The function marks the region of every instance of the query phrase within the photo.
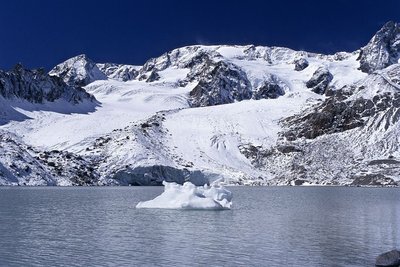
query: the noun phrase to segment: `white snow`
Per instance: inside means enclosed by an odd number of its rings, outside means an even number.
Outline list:
[[[54,68],[48,73],[51,75],[57,75],[60,71],[64,72],[67,71],[66,75],[63,79],[67,82],[71,77],[75,77],[81,80],[87,79],[91,82],[98,80],[106,80],[107,76],[102,72],[101,72],[97,66],[86,57],[86,55],[80,55],[67,60],[65,62],[61,63]]]
[[[225,105],[182,110],[178,112],[167,115],[164,124],[170,135],[165,144],[169,149],[181,157],[194,163],[196,167],[223,174],[227,180],[235,181],[240,178],[256,177],[265,175],[254,168],[250,162],[239,150],[239,146],[243,144],[251,144],[257,146],[270,147],[274,145],[278,138],[278,134],[281,129],[279,122],[280,118],[292,115],[305,105],[307,97],[292,94],[288,94],[277,99],[251,100]]]
[[[187,182],[182,185],[174,183],[170,183],[163,181],[164,188],[164,192],[159,196],[152,200],[137,203],[136,208],[165,209],[206,210],[218,210],[231,209],[232,205],[232,193],[223,187],[218,185],[206,186],[208,185],[196,187],[193,183]]]
[[[188,107],[186,96],[189,90],[185,88],[173,88],[160,85],[150,85],[144,82],[134,81],[125,82],[113,81],[97,81],[86,87],[87,92],[95,95],[100,104],[94,112],[80,112],[75,109],[75,113],[67,112],[54,112],[50,110],[36,108],[16,107],[18,112],[30,118],[21,122],[13,121],[6,125],[0,127],[21,136],[24,142],[38,147],[50,149],[67,149],[70,151],[78,152],[85,148],[85,146],[96,138],[110,132],[115,129],[123,128],[132,122],[141,120],[151,116],[157,111],[175,109]]]
[[[298,113],[308,105],[325,98],[312,92],[305,85],[319,66],[326,66],[334,77],[332,84],[338,89],[347,84],[352,84],[365,78],[366,74],[357,69],[360,63],[356,61],[357,54],[349,54],[344,60],[334,60],[332,56],[317,55],[285,48],[277,48],[242,46],[197,46],[182,48],[172,51],[169,58],[164,55],[155,61],[155,66],[161,66],[170,60],[172,65],[158,72],[160,79],[151,83],[135,80],[124,82],[112,80],[95,81],[85,87],[86,91],[94,95],[101,104],[94,109],[69,109],[63,111],[40,107],[34,108],[21,105],[13,106],[22,117],[0,126],[0,130],[5,130],[19,136],[24,143],[46,150],[58,149],[87,155],[93,152],[89,147],[93,147],[93,141],[100,137],[109,136],[113,139],[98,151],[108,160],[98,168],[105,172],[129,166],[140,166],[163,165],[194,170],[199,170],[216,179],[222,177],[226,179],[227,183],[246,182],[260,177],[264,180],[274,177],[267,172],[255,167],[238,147],[249,144],[267,149],[276,144],[281,128],[280,120]],[[248,100],[225,105],[196,108],[188,108],[189,93],[196,83],[190,84],[185,87],[179,87],[178,82],[186,77],[190,70],[183,66],[202,51],[210,52],[211,57],[218,55],[213,60],[224,60],[236,64],[245,72],[253,87],[260,85],[265,78],[274,75],[288,87],[285,95],[276,99]],[[165,113],[159,131],[150,132],[129,128],[133,125],[139,125],[159,112]],[[310,65],[302,71],[295,71],[293,60],[301,56],[306,58]],[[168,185],[165,192],[184,190],[191,185],[183,187]],[[212,201],[206,198],[207,204],[214,205]],[[199,201],[196,197],[192,197],[194,202]]]
[[[169,83],[173,85],[175,83],[180,80],[183,80],[187,75],[190,71],[190,69],[181,69],[173,67],[172,67],[162,71],[161,70],[158,74],[160,75],[160,80],[161,80],[163,84],[165,84]]]

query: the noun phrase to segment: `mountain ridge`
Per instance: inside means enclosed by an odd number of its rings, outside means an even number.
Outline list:
[[[94,62],[83,54],[61,63],[49,72],[50,76],[73,88],[84,86],[85,93],[97,100],[99,105],[89,112],[65,114],[43,110],[28,110],[22,106],[17,109],[25,118],[9,121],[0,127],[0,136],[9,136],[0,143],[9,153],[1,158],[0,184],[9,185],[23,184],[74,185],[159,185],[163,180],[174,181],[190,180],[199,184],[221,179],[228,184],[267,185],[308,185],[399,186],[400,156],[397,133],[400,129],[399,92],[400,86],[398,56],[400,49],[398,42],[399,24],[388,21],[366,46],[352,53],[340,52],[329,56],[279,47],[243,46],[189,46],[175,49],[148,61],[142,66],[136,66]],[[23,171],[24,167],[12,167],[13,150],[20,156],[19,165],[26,164],[33,172]],[[74,168],[69,167],[68,160],[74,163]],[[39,157],[33,162],[29,157]]]

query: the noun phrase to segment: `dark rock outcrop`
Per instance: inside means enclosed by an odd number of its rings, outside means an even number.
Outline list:
[[[204,106],[208,106],[231,103],[251,98],[252,94],[251,85],[247,78],[247,74],[234,64],[221,61],[214,63],[214,62],[205,65],[203,75],[199,80],[198,84],[190,93],[191,100],[190,101],[191,106],[195,107]]]
[[[297,71],[301,71],[308,67],[309,66],[309,62],[304,58],[299,58],[301,59],[296,59],[294,62],[295,66],[295,70]]]
[[[255,146],[251,144],[247,144],[245,145],[241,145],[238,147],[240,152],[247,158],[249,159],[252,165],[258,168],[262,166],[263,164],[263,159],[269,157],[274,153],[274,149],[265,149],[261,146]]]
[[[319,67],[314,73],[310,80],[306,83],[307,88],[309,88],[314,92],[318,94],[324,94],[329,84],[332,80],[333,76],[326,67]]]
[[[145,78],[146,82],[153,82],[159,80],[160,78],[159,74],[155,71],[152,71],[148,77],[146,75]]]
[[[214,57],[218,57],[219,55],[214,52],[214,53],[203,51],[198,52],[198,53],[182,66],[183,68],[187,68],[192,69],[197,67],[195,66],[202,66],[205,64],[211,64],[213,56]]]
[[[295,146],[291,145],[278,145],[276,149],[280,152],[285,154],[290,153],[298,152],[302,152],[303,151],[299,148]]]
[[[400,55],[400,24],[390,21],[383,26],[374,36],[365,47],[362,48],[359,56],[360,64],[360,68],[363,72],[370,73],[387,67],[393,64],[397,63]]]
[[[364,175],[360,175],[353,177],[353,181],[351,185],[371,186],[379,186],[396,185],[396,183],[393,179],[383,176],[385,175],[379,174],[366,174]]]
[[[89,94],[83,89],[79,87],[68,85],[59,77],[48,75],[43,69],[33,70],[27,70],[22,65],[18,64],[11,70],[7,72],[0,70],[0,95],[6,98],[17,98],[26,100],[33,103],[42,103],[46,101],[52,102],[58,99],[63,99],[71,103],[76,104],[83,101],[85,99],[90,100],[94,100],[93,96]]]
[[[128,81],[133,80],[137,77],[139,73],[136,66],[119,64],[109,63],[98,63],[96,64],[100,71],[102,71],[108,78],[121,81]]]
[[[345,101],[349,94],[348,88],[344,88],[330,93],[332,96],[327,98],[323,103],[316,107],[308,114],[301,116],[295,116],[287,119],[286,121],[290,126],[290,130],[285,133],[286,138],[289,140],[293,140],[302,137],[312,139],[324,134],[346,131],[364,125],[362,117],[369,116],[376,112],[374,104],[371,100],[360,98],[353,101]]]
[[[396,78],[398,69],[395,65],[386,69],[381,74],[371,74],[363,83],[350,86],[346,86],[340,89],[336,90],[329,88],[325,93],[327,97],[322,103],[316,105],[300,115],[288,118],[286,121],[291,125],[292,130],[286,132],[286,136],[289,140],[293,140],[299,137],[305,137],[311,139],[321,135],[350,130],[365,125],[368,120],[373,131],[379,129],[386,131],[392,125],[396,124],[400,119],[400,94],[398,91],[398,86]],[[372,91],[370,87],[377,88]]]
[[[396,250],[392,250],[392,251],[387,252],[380,255],[376,258],[376,261],[375,266],[384,267],[396,267],[400,266],[400,251]]]
[[[182,184],[188,181],[198,186],[203,185],[208,183],[208,179],[199,171],[190,171],[186,169],[179,169],[168,166],[154,165],[155,166],[138,167],[125,169],[118,172],[114,175],[113,179],[120,185],[153,186],[158,185],[162,185],[162,181],[171,182],[175,182],[179,184]]]
[[[294,181],[294,185],[296,186],[300,186],[309,181],[305,180],[299,179],[297,179],[295,180]]]
[[[258,88],[253,91],[253,95],[252,98],[256,100],[270,98],[277,98],[285,94],[285,90],[287,90],[288,86],[280,80],[277,76],[273,75],[269,75],[271,76],[263,82]]]
[[[376,160],[372,160],[367,164],[371,166],[372,165],[384,165],[382,164],[391,165],[395,165],[400,164],[400,161],[392,159],[380,159]]]

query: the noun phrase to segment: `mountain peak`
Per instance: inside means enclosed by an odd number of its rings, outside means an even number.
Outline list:
[[[74,61],[82,61],[93,62],[93,60],[92,60],[85,54],[82,54],[78,55],[69,59],[69,60]]]
[[[398,23],[393,21],[389,21],[387,22],[383,25],[383,26],[379,31],[379,32],[381,31],[394,29],[394,28],[398,27]]]
[[[106,80],[107,78],[105,74],[99,70],[98,66],[90,59],[84,54],[82,54],[67,60],[53,68],[49,73],[49,74],[53,76],[57,76],[63,79],[67,84],[77,86],[84,86],[94,81],[99,80]]]
[[[73,104],[77,104],[86,100],[93,101],[94,97],[87,93],[81,88],[68,85],[56,77],[48,75],[43,69],[35,69],[31,70],[24,68],[22,64],[18,63],[14,68],[9,71],[4,71],[0,70],[0,97],[7,99],[19,99],[26,100],[29,102],[35,103],[54,102],[55,100],[62,99]]]
[[[366,46],[361,49],[360,58],[360,68],[363,72],[370,73],[387,67],[398,62],[400,54],[400,27],[399,23],[389,21],[375,34]]]

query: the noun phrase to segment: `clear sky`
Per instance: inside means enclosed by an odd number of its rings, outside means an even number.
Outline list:
[[[318,1],[304,0],[291,1],[285,0],[267,1],[245,0],[241,1],[229,0],[203,0],[199,1],[181,0],[145,0],[139,1],[125,0],[5,0],[1,2],[0,29],[0,68],[7,70],[19,61],[29,68],[42,67],[48,69],[70,57],[84,53],[97,62],[110,62],[136,64],[141,65],[148,59],[178,47],[195,44],[251,44],[271,46],[282,46],[315,52],[332,53],[339,51],[352,51],[367,43],[374,33],[386,22],[390,20],[400,22],[400,0],[357,1],[345,0]]]

